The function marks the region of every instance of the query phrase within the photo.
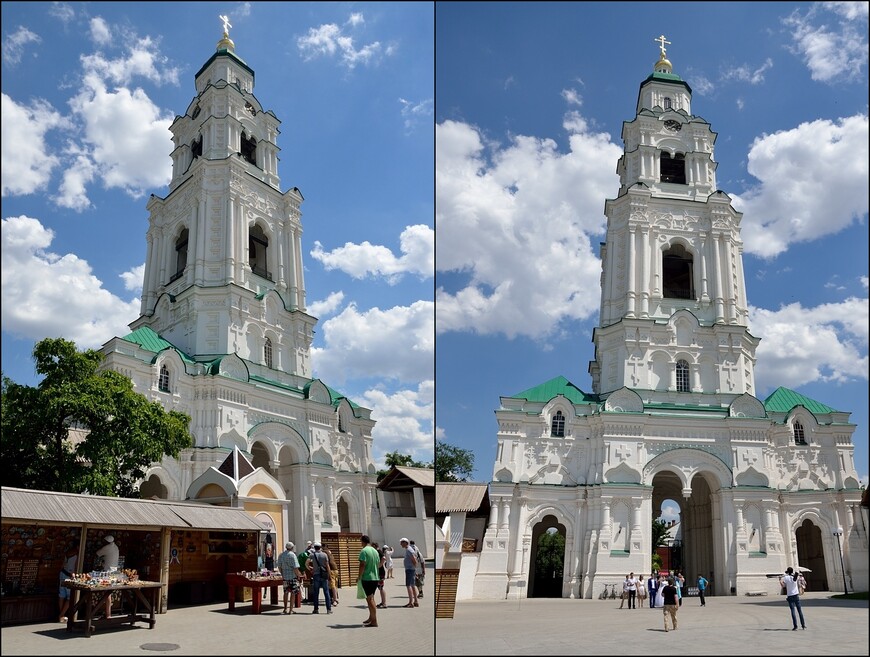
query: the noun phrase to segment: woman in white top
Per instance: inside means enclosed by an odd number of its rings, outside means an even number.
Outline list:
[[[383,550],[385,557],[385,561],[384,566],[386,570],[386,578],[393,578],[393,562],[392,557],[393,549],[387,545],[383,545]]]
[[[663,575],[659,577],[658,587],[654,604],[655,608],[663,608],[664,604],[663,591],[664,587],[667,583]]]

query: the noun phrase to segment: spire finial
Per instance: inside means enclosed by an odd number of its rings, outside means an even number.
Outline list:
[[[228,31],[232,26],[229,21],[229,18],[225,15],[219,15],[219,19],[223,22],[223,35],[224,39],[229,39],[229,33]]]
[[[659,35],[661,36],[653,40],[660,43],[661,59],[666,59],[666,52],[665,45],[671,45],[671,42],[667,41],[665,35]]]
[[[226,50],[230,52],[234,52],[234,43],[229,37],[229,30],[232,26],[227,15],[219,15],[219,19],[223,22],[223,38],[217,43],[217,51]]]

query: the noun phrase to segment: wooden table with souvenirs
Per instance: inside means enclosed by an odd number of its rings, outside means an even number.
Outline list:
[[[250,587],[252,591],[252,614],[260,614],[262,609],[262,595],[261,590],[267,586],[270,590],[270,601],[272,605],[279,605],[278,587],[283,586],[283,578],[279,572],[263,571],[247,571],[249,572],[231,573],[226,573],[226,581],[228,588],[228,602],[230,611],[235,610],[236,587]]]
[[[112,572],[98,572],[75,574],[62,584],[71,591],[71,605],[67,615],[67,632],[81,628],[89,638],[95,630],[126,624],[141,622],[149,624],[149,629],[153,629],[156,623],[155,614],[158,603],[158,597],[162,584],[157,582],[139,580],[135,570]],[[107,598],[117,592],[121,600],[121,612],[108,618],[103,617],[98,619],[94,617],[104,612]]]

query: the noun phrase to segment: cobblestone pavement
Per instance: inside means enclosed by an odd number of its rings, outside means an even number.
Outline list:
[[[697,598],[686,598],[678,614],[678,630],[664,633],[662,609],[619,610],[619,601],[550,599],[527,599],[504,601],[466,601],[456,603],[454,619],[436,619],[436,654],[440,656],[469,655],[663,655],[674,654],[697,655],[868,655],[868,619],[868,602],[834,600],[829,593],[809,593],[802,597],[802,605],[808,629],[793,631],[789,609],[784,596],[748,597],[708,597],[706,606],[702,609]]]
[[[68,633],[64,624],[48,623],[3,627],[0,637],[1,655],[148,655],[166,651],[175,655],[229,655],[252,654],[278,655],[299,654],[334,655],[434,655],[434,589],[427,588],[418,608],[401,608],[407,601],[406,589],[397,578],[386,581],[388,609],[378,609],[379,628],[365,628],[361,624],[368,614],[364,601],[355,599],[356,589],[344,588],[339,590],[340,604],[328,616],[321,599],[319,615],[312,615],[313,606],[303,605],[295,615],[282,615],[282,606],[264,606],[262,615],[250,614],[251,603],[237,603],[234,612],[228,612],[227,603],[176,608],[158,616],[153,630],[142,624],[107,629],[87,637],[81,632]]]

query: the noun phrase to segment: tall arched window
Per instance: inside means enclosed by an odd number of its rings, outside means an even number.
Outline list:
[[[663,298],[694,299],[693,278],[693,256],[680,244],[676,244],[663,253],[662,268]]]
[[[250,229],[249,236],[249,264],[254,274],[258,275],[271,281],[272,277],[268,269],[267,257],[269,244],[268,239],[261,226],[257,224]]]
[[[793,428],[794,440],[795,444],[805,445],[806,443],[805,435],[804,430],[801,423],[796,420],[793,424]]]
[[[555,415],[553,416],[551,426],[551,436],[558,437],[564,437],[565,433],[565,419],[561,411],[557,411]]]
[[[664,109],[671,109],[672,107],[672,101],[670,97],[664,97]]]
[[[677,153],[672,157],[667,151],[662,151],[660,157],[660,178],[661,182],[680,184],[686,184],[685,163],[685,156],[681,153]]]
[[[163,392],[170,392],[170,387],[169,382],[170,382],[168,369],[165,364],[161,365],[159,377],[158,382],[158,389]]]
[[[244,130],[241,135],[241,156],[247,161],[252,164],[257,165],[256,156],[257,139],[252,135],[249,139]]]
[[[273,352],[272,343],[270,338],[266,338],[264,345],[264,359],[265,365],[269,368],[273,368]]]
[[[686,360],[679,360],[676,364],[676,384],[678,392],[690,392],[689,373],[689,366]]]
[[[189,234],[188,229],[184,228],[181,232],[175,244],[176,258],[175,257],[176,262],[175,273],[171,276],[170,281],[171,282],[181,277],[186,266],[188,251],[188,238]]]

